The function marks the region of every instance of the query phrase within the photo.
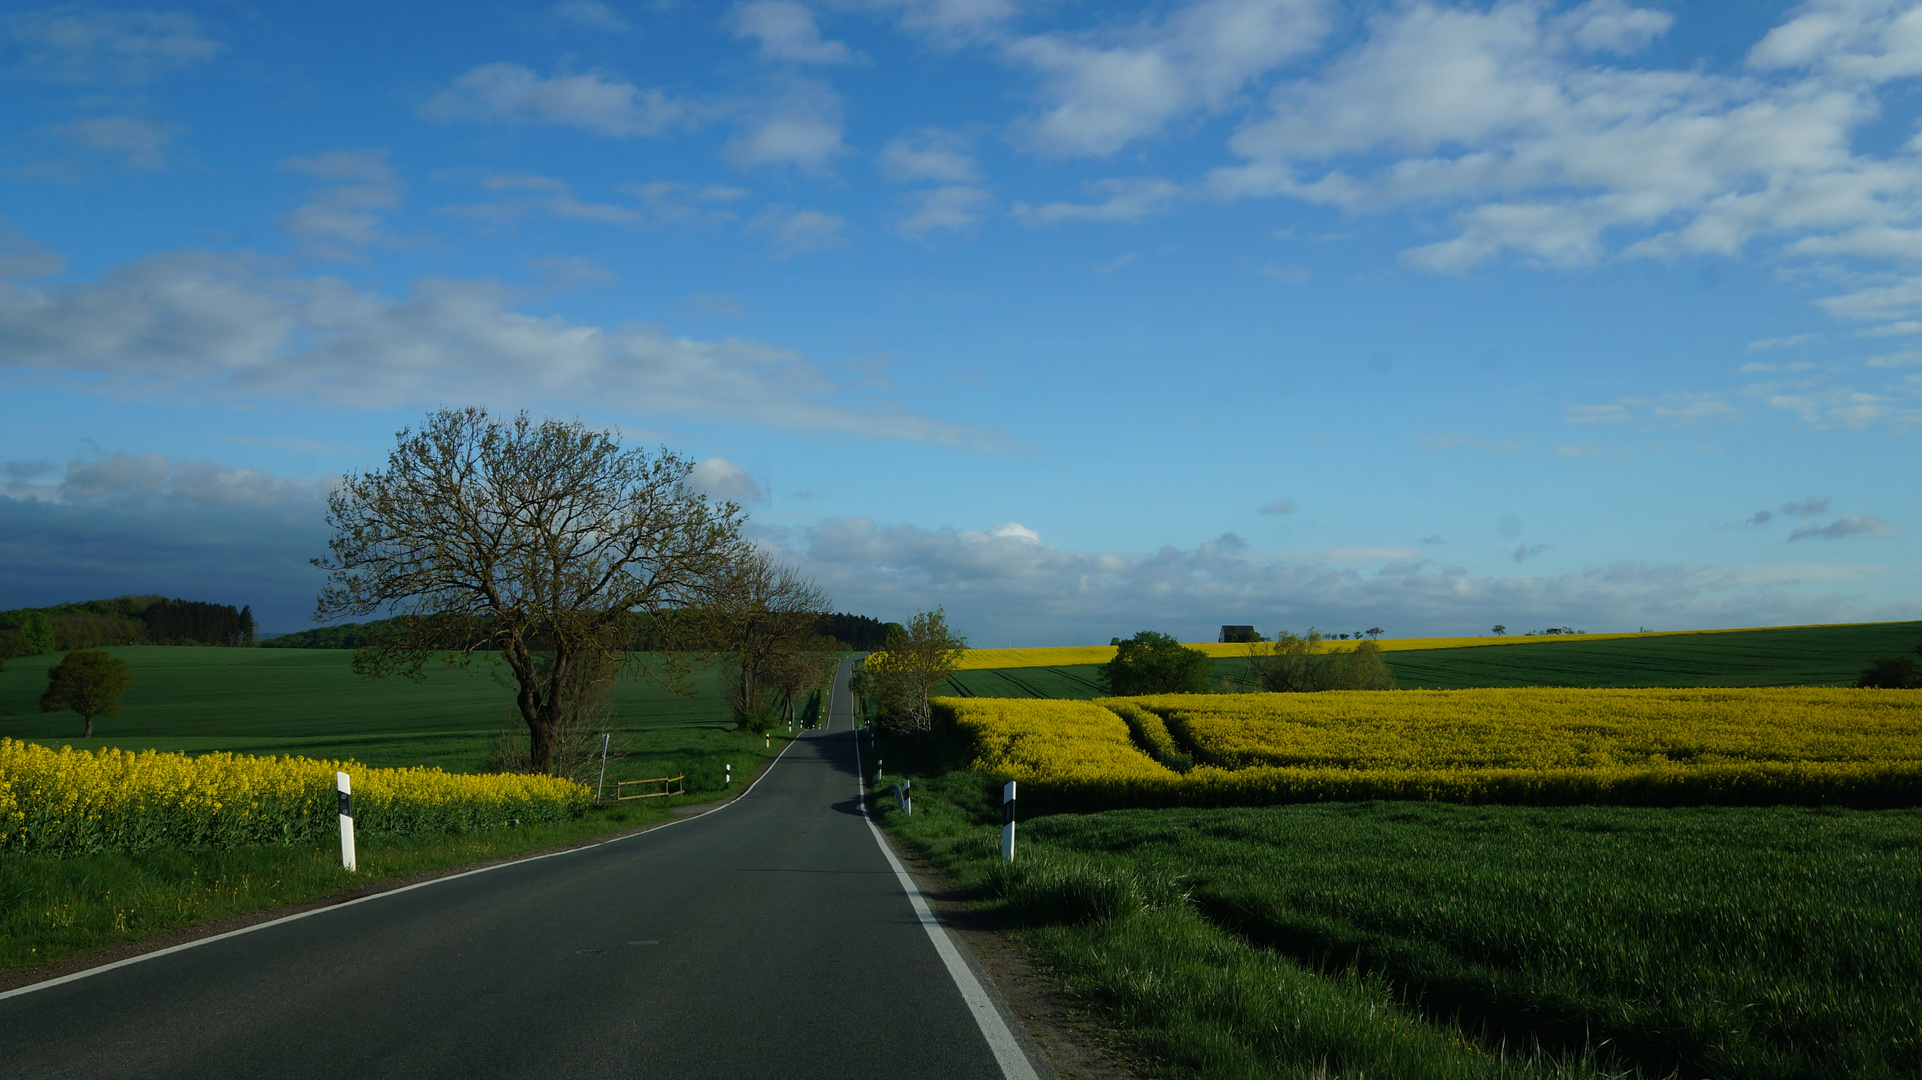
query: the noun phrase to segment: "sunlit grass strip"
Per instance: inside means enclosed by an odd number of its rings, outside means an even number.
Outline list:
[[[1595,690],[1500,690],[1292,695],[1182,695],[1089,703],[1026,699],[937,699],[937,706],[975,741],[975,769],[1025,783],[1028,792],[1049,807],[1220,806],[1379,799],[1555,805],[1837,805],[1879,807],[1922,805],[1922,695],[1901,691],[1744,689],[1703,691]],[[1162,717],[1172,740],[1199,750],[1205,763],[1184,774],[1168,769],[1136,745],[1139,738],[1168,759],[1139,711]],[[1129,709],[1138,730],[1104,704]]]
[[[591,801],[591,791],[573,781],[524,775],[460,775],[429,768],[369,769],[352,762],[212,753],[199,756],[145,751],[52,749],[0,738],[0,851],[50,857],[164,846],[230,848],[259,843],[311,843],[332,836],[338,825],[333,774],[338,770],[352,774],[356,827],[363,835],[399,835],[480,830],[526,824],[559,822],[580,815]]]
[[[1831,628],[1830,624],[1799,626],[1587,634],[1488,636],[1425,638],[1381,638],[1377,643],[1384,652],[1415,651],[1492,646],[1510,646],[1750,632],[1756,631]],[[961,670],[1049,667],[1104,664],[1112,659],[1116,649],[1111,645],[1007,649],[973,649],[966,651],[957,667]],[[1248,644],[1205,642],[1187,645],[1218,659],[1247,657]],[[1323,641],[1322,651],[1353,650],[1356,641]],[[1833,624],[1838,625],[1876,625],[1880,624]]]

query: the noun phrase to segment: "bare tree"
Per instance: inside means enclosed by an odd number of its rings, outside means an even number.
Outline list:
[[[620,446],[614,435],[573,422],[494,419],[482,408],[432,412],[419,430],[403,429],[383,471],[349,474],[329,499],[330,556],[313,562],[330,574],[317,602],[316,621],[394,611],[393,627],[355,654],[355,671],[373,678],[397,673],[418,680],[431,660],[468,664],[480,651],[494,652],[512,674],[519,713],[528,730],[530,768],[542,774],[553,770],[556,731],[584,681],[580,668],[635,663],[631,640],[636,615],[707,604],[748,551],[740,536],[745,514],[732,502],[713,504],[686,483],[693,464],[664,449],[657,455]]]
[[[935,611],[917,613],[906,626],[891,626],[884,648],[863,661],[869,674],[867,683],[880,705],[883,724],[895,730],[919,732],[930,731],[932,715],[929,696],[956,668],[967,647],[966,639],[953,633],[946,624],[944,611],[938,607]]]
[[[724,679],[738,726],[759,733],[774,723],[777,711],[785,707],[780,696],[807,679],[808,666],[795,657],[829,648],[815,627],[832,606],[827,596],[814,582],[764,552],[754,551],[737,562],[716,589],[710,604],[684,617],[682,634],[701,643],[701,648],[724,656]]]

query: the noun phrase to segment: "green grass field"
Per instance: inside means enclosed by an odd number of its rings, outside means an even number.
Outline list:
[[[1402,689],[1446,689],[1512,686],[1579,687],[1811,686],[1849,686],[1875,657],[1891,655],[1913,656],[1922,639],[1922,621],[1761,630],[1594,641],[1561,641],[1548,637],[1535,644],[1387,652],[1382,656]],[[943,691],[959,696],[1089,699],[1106,695],[1099,681],[1100,666],[1078,666],[963,671],[952,676]],[[1245,667],[1245,660],[1216,660],[1217,675],[1233,678]]]
[[[40,713],[37,703],[57,654],[15,659],[0,674],[0,735],[50,745],[199,752],[216,751],[353,759],[371,767],[430,765],[467,773],[485,769],[493,739],[505,727],[523,734],[513,706],[513,691],[479,663],[466,669],[432,668],[422,683],[395,678],[370,681],[351,672],[351,651],[145,646],[108,649],[126,660],[135,685],[125,694],[123,715],[96,720],[94,740],[80,740],[80,719],[72,713]],[[686,773],[690,797],[717,791],[729,760],[739,774],[771,747],[753,745],[755,738],[735,731],[711,672],[697,672],[694,697],[677,697],[651,682],[624,677],[611,695],[611,727],[630,755],[610,768],[610,780]]]
[[[999,869],[997,784],[953,767],[961,748],[941,732],[924,744],[884,737],[873,753],[889,761],[889,779],[914,779],[915,816],[877,799],[882,821],[1000,920],[1052,978],[1104,1024],[1148,1074],[1209,1077],[1683,1076],[1751,1080],[1922,1075],[1922,812],[1747,808],[1477,807],[1384,803],[1047,815],[1021,824],[1015,873]]]

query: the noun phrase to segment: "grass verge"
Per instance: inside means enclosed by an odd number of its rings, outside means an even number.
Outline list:
[[[913,818],[877,798],[879,820],[1000,921],[1032,959],[1151,1073],[1208,1077],[1705,1076],[1733,1078],[1898,1077],[1922,1073],[1922,945],[1913,898],[1922,884],[1922,812],[1769,808],[1475,807],[1390,803],[1059,814],[1023,823],[1013,872],[998,865],[998,785],[962,769],[951,734],[920,745],[882,738],[890,781],[914,779]]]

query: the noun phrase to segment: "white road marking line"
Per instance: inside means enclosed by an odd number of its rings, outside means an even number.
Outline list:
[[[54,987],[131,965],[286,923],[474,875],[549,858],[579,853],[619,841],[652,835],[672,826],[702,819],[724,810],[742,800],[767,776],[796,740],[791,741],[759,777],[737,796],[713,810],[667,822],[654,828],[561,851],[513,859],[495,865],[445,876],[290,915],[204,938],[153,951],[55,978],[0,992],[0,1000]]]
[[[865,794],[862,790],[860,801],[863,818],[909,899],[924,930],[933,944],[962,996],[1007,1080],[1039,1080],[1038,1075],[975,973],[962,958],[942,925],[933,913],[917,883],[906,871],[867,812]],[[863,777],[857,734],[855,740],[858,777]]]

